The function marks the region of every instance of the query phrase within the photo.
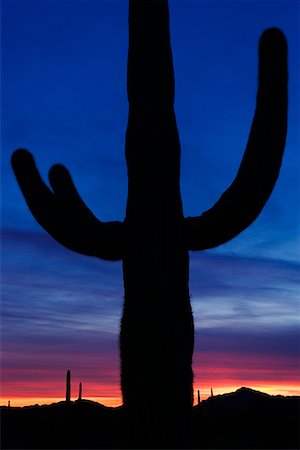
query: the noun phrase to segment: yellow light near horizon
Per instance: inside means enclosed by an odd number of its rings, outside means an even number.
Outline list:
[[[45,398],[41,397],[6,397],[5,395],[0,398],[0,406],[8,406],[8,401],[10,401],[10,407],[20,407],[36,405],[46,405],[63,401],[66,399],[59,397],[49,397]],[[267,384],[246,383],[245,386],[251,389],[259,391],[271,395],[296,396],[300,396],[300,385],[291,385],[279,384],[275,385]],[[242,386],[229,384],[227,385],[204,386],[194,385],[194,404],[197,405],[197,390],[200,390],[201,401],[207,399],[211,394],[211,389],[212,387],[214,396],[234,392]],[[87,396],[86,399],[111,407],[118,407],[122,405],[122,399],[120,396],[100,397]],[[78,400],[75,397],[71,400]]]
[[[13,398],[13,397],[5,399],[2,397],[0,400],[0,406],[8,406],[8,401],[10,401],[10,407],[20,407],[38,405],[40,406],[45,405],[49,405],[53,403],[57,403],[66,400],[62,398],[53,398],[55,397],[47,398],[43,398],[17,397]],[[85,399],[89,400],[94,401],[110,407],[117,407],[122,405],[122,399],[118,397],[90,397]],[[77,400],[77,398],[70,399],[73,401]]]
[[[1,398],[0,401],[0,406],[6,406],[8,405],[8,401],[10,401],[10,406],[13,407],[22,407],[27,406],[40,405],[40,406],[48,404],[57,403],[64,400],[61,398],[40,398],[20,397],[13,397],[5,399]]]
[[[110,397],[94,397],[89,400],[91,400],[100,403],[106,406],[114,407],[118,407],[122,405],[122,398]]]
[[[254,390],[262,392],[271,395],[296,396],[300,396],[300,385],[285,385],[281,384],[277,385],[246,383],[244,386]],[[234,385],[227,385],[223,386],[219,386],[210,386],[194,387],[194,404],[197,404],[197,394],[198,388],[200,391],[200,397],[201,401],[205,400],[211,396],[211,387],[213,390],[213,396],[220,395],[229,393],[234,392],[242,386]]]

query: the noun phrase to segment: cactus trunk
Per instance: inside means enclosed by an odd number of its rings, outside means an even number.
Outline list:
[[[180,171],[180,147],[173,104],[174,95],[173,70],[169,34],[167,1],[162,0],[159,8],[154,8],[151,2],[131,1],[128,69],[129,118],[126,139],[126,157],[128,172],[128,196],[125,222],[127,234],[127,240],[123,260],[125,298],[121,330],[121,374],[124,405],[130,410],[138,412],[136,416],[146,424],[150,420],[154,431],[160,429],[163,422],[167,428],[166,417],[172,416],[173,431],[180,428],[179,416],[186,415],[193,402],[192,378],[193,324],[188,283],[189,263],[188,250],[184,244],[183,227],[183,215],[179,181]],[[146,413],[143,403],[147,405]]]
[[[71,400],[71,375],[70,370],[67,371],[66,380],[66,401],[68,404]]]

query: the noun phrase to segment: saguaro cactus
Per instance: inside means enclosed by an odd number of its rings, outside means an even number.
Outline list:
[[[71,400],[71,375],[70,370],[68,370],[66,376],[66,401],[68,404]]]
[[[31,212],[48,233],[67,248],[83,254],[109,260],[123,260],[125,298],[120,337],[121,359],[121,378],[123,402],[135,426],[141,433],[140,438],[152,445],[158,442],[170,442],[170,436],[180,435],[185,426],[184,421],[193,403],[192,355],[193,351],[193,323],[189,292],[189,250],[203,250],[217,246],[231,239],[251,224],[259,214],[270,195],[278,175],[285,143],[287,123],[287,51],[285,38],[279,29],[269,29],[262,34],[259,47],[259,82],[256,109],[246,150],[235,179],[212,208],[197,217],[184,218],[180,190],[180,145],[174,110],[174,77],[170,42],[168,6],[167,0],[129,0],[129,28],[128,85],[129,115],[125,149],[128,172],[128,196],[125,222],[100,222],[85,205],[77,193],[67,169],[60,165],[54,165],[49,172],[51,191],[41,179],[31,154],[24,149],[14,152],[12,163],[18,181]]]
[[[82,384],[80,381],[79,386],[79,391],[78,400],[81,401],[82,399]]]

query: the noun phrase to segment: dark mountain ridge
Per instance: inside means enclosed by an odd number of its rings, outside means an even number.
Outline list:
[[[300,396],[273,396],[244,387],[232,393],[213,396],[193,407],[188,442],[177,448],[220,449],[300,449],[299,421],[300,415]],[[126,410],[121,407],[115,408],[107,407],[99,403],[88,400],[81,400],[68,403],[63,401],[49,405],[38,405],[22,407],[0,407],[2,428],[1,439],[1,449],[67,448],[133,448],[131,441],[132,437],[128,433]],[[149,448],[146,444],[141,442],[138,448]]]

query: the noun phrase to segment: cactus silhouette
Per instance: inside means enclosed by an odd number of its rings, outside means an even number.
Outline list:
[[[79,385],[79,390],[78,401],[81,401],[82,399],[82,382],[80,382]]]
[[[68,404],[71,400],[71,375],[70,370],[67,371],[66,380],[66,401]]]
[[[189,412],[193,403],[193,384],[192,361],[194,332],[189,292],[189,251],[212,248],[230,240],[250,225],[259,214],[271,193],[279,173],[285,143],[287,124],[287,47],[283,33],[275,28],[267,30],[261,36],[259,47],[259,80],[256,109],[246,149],[235,179],[211,209],[196,217],[183,217],[180,187],[180,145],[174,110],[174,79],[169,30],[168,0],[129,0],[129,42],[127,84],[129,111],[125,150],[128,174],[128,195],[125,221],[103,223],[94,216],[81,199],[66,168],[56,164],[50,169],[49,178],[52,190],[42,181],[32,156],[27,150],[18,150],[13,154],[12,163],[16,177],[32,214],[44,229],[55,239],[66,247],[79,253],[108,260],[122,260],[125,296],[120,337],[121,367],[121,382],[123,402],[138,436],[136,442],[147,437],[150,446],[158,442],[170,442],[170,435],[179,442],[184,432]]]

